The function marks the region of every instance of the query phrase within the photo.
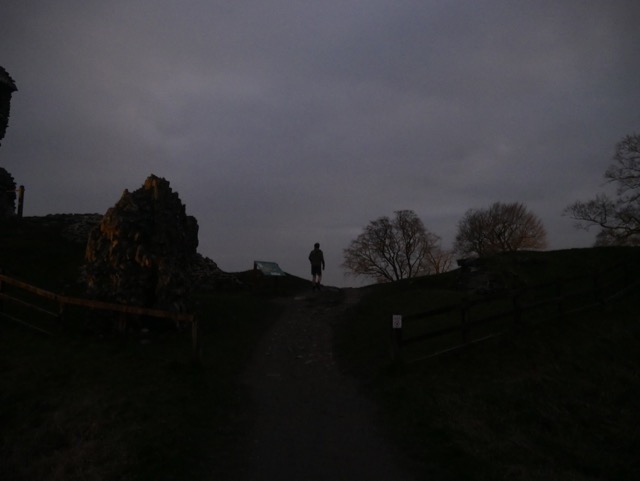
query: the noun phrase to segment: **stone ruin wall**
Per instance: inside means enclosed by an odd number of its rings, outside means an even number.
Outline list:
[[[125,191],[116,205],[108,210],[97,227],[92,230],[89,236],[86,249],[85,279],[88,293],[92,298],[151,308],[157,308],[180,312],[188,311],[190,294],[194,287],[192,272],[202,258],[197,254],[198,238],[198,224],[194,217],[186,215],[185,207],[180,200],[178,194],[172,191],[167,180],[151,175],[141,188],[133,192]]]
[[[0,66],[0,144],[5,135],[8,124],[10,109],[11,96],[17,89],[15,82],[4,68]]]
[[[12,175],[4,168],[0,167],[0,219],[9,219],[14,217],[16,213],[16,184]]]
[[[56,231],[66,240],[87,249],[88,240],[92,231],[100,226],[104,215],[96,213],[82,214],[62,213],[64,214],[50,214],[43,216],[32,216],[24,218],[24,222],[35,223],[51,228]],[[208,292],[222,289],[239,288],[244,287],[235,274],[222,271],[213,260],[198,253],[189,268],[190,283],[200,291]],[[86,265],[78,280],[81,285],[86,285]]]
[[[16,208],[16,184],[11,174],[5,169],[0,166],[0,219],[14,217]],[[17,89],[15,83],[6,70],[0,66],[0,145],[5,135],[8,124],[10,109],[11,96]]]

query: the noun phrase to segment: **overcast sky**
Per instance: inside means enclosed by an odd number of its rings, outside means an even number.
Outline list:
[[[437,1],[427,0],[254,0],[250,1],[180,0],[6,0],[0,9],[0,63],[16,81],[9,126],[0,151],[0,164],[26,187],[25,216],[55,213],[103,213],[116,203],[124,189],[137,190],[151,173],[167,179],[200,225],[200,251],[226,271],[250,270],[254,260],[276,261],[288,273],[309,278],[307,255],[315,242],[320,242],[327,260],[326,285],[354,285],[342,270],[343,251],[370,221],[401,209],[413,209],[447,249],[452,245],[459,220],[469,208],[484,208],[496,201],[523,203],[544,222],[552,249],[591,246],[596,232],[577,231],[562,211],[571,201],[588,199],[603,189],[603,176],[616,144],[624,135],[640,131],[640,3],[636,0]]]

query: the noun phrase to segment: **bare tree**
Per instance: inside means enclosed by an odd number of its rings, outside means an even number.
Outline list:
[[[443,248],[436,246],[429,251],[426,259],[432,273],[437,274],[443,273],[451,270],[455,256],[454,250],[441,249]]]
[[[433,269],[433,265],[429,258],[431,251],[437,248],[440,240],[438,236],[427,231],[422,222],[412,210],[401,210],[395,212],[395,218],[381,217],[369,223],[364,230],[344,251],[344,261],[342,265],[353,275],[373,278],[378,282],[389,282],[431,273]]]
[[[605,194],[599,194],[593,199],[585,202],[577,201],[566,208],[564,213],[577,221],[576,227],[587,230],[593,226],[599,226],[601,230],[596,239],[596,245],[640,245],[640,134],[627,135],[627,136],[617,144],[613,158],[613,162],[606,170],[604,176],[607,182],[616,184],[616,197],[612,199]]]
[[[463,255],[473,254],[484,257],[503,252],[510,252],[525,249],[543,249],[547,246],[546,237],[546,232],[540,219],[532,213],[521,203],[506,203],[496,202],[486,209],[468,210],[459,224],[454,247],[455,251]]]

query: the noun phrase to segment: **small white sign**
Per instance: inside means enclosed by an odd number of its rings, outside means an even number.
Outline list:
[[[393,329],[401,329],[402,327],[402,315],[393,315],[392,318]]]

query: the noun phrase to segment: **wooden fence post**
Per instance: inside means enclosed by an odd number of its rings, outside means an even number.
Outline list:
[[[561,280],[557,282],[557,289],[558,309],[558,313],[559,317],[563,318],[565,313],[564,304],[564,287],[563,280],[562,282]]]
[[[126,332],[127,326],[127,314],[124,312],[120,312],[118,316],[117,323],[117,329],[118,333],[122,334]]]
[[[469,304],[468,297],[465,296],[462,301],[461,306],[461,331],[462,343],[466,343],[467,339],[468,332],[468,327],[467,322],[468,318]]]
[[[629,263],[625,263],[623,266],[623,271],[624,284],[625,286],[629,286],[632,282],[632,276],[631,269]]]
[[[0,313],[3,312],[4,312],[4,303],[2,298],[0,295]],[[4,293],[3,292],[3,283],[1,278],[0,280],[0,294]],[[3,274],[3,271],[1,267],[0,270],[0,274]]]
[[[193,362],[196,364],[200,364],[202,356],[202,343],[199,320],[197,316],[194,316],[192,320],[192,340]]]
[[[593,276],[593,299],[596,299],[600,305],[604,305],[605,301],[604,301],[606,297],[604,291],[603,292],[604,286],[600,279],[600,272],[596,271]]]
[[[520,324],[522,319],[522,309],[520,305],[520,293],[515,293],[513,296],[512,300],[513,304],[513,320],[514,324]]]
[[[392,329],[391,350],[391,354],[392,362],[397,363],[402,360],[401,346],[402,346],[402,315],[392,315]]]
[[[63,300],[59,300],[58,303],[58,315],[59,327],[63,325],[64,318],[65,304]]]
[[[24,199],[24,195],[25,189],[24,185],[20,185],[18,189],[17,188],[18,193],[18,197],[17,214],[18,219],[22,219],[23,215]]]

